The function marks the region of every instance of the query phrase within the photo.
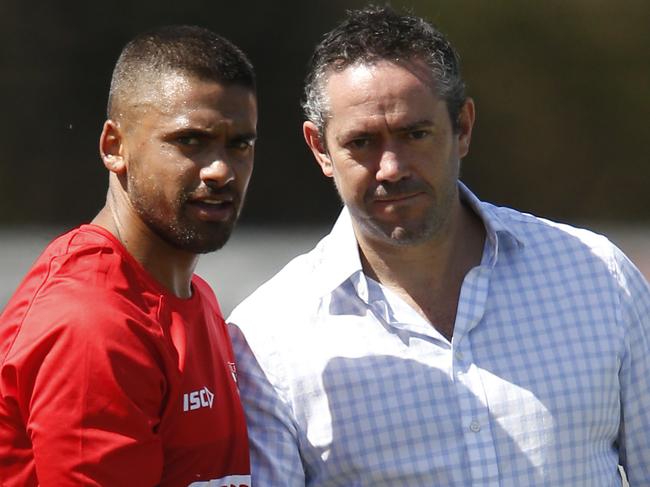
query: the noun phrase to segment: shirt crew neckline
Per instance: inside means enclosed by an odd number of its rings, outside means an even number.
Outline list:
[[[109,240],[113,247],[120,255],[123,259],[127,260],[136,271],[142,282],[156,294],[162,296],[166,301],[170,301],[181,306],[190,306],[198,300],[198,293],[195,286],[193,274],[191,285],[191,296],[187,298],[183,298],[179,297],[165,287],[149,273],[139,261],[137,261],[120,240],[115,235],[105,228],[97,224],[90,223],[79,226],[80,232],[87,232],[97,234]]]

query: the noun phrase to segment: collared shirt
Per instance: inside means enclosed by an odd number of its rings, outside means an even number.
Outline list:
[[[485,223],[486,237],[481,263],[464,276],[452,340],[448,340],[398,296],[363,273],[349,214],[344,209],[333,229],[311,252],[295,259],[236,308],[229,320],[238,364],[240,393],[246,410],[251,446],[253,484],[259,487],[314,486],[621,486],[618,464],[625,466],[631,486],[650,485],[650,288],[631,262],[603,236],[481,202],[461,184],[461,197]]]

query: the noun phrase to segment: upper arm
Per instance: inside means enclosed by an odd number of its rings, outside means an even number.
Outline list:
[[[621,315],[626,332],[625,343],[625,351],[620,368],[621,398],[621,427],[619,437],[619,445],[621,456],[621,463],[624,467],[631,485],[644,485],[650,478],[650,288],[641,274],[624,256],[620,256]]]
[[[32,313],[23,324],[12,357],[8,360],[13,370],[16,400],[32,447],[39,483],[43,485],[151,485],[159,482],[163,463],[161,442],[157,430],[164,400],[165,380],[154,346],[142,329],[142,324],[122,314],[116,309],[84,303],[85,309],[75,306],[63,313],[59,310],[55,312]]]
[[[284,397],[281,386],[273,375],[279,371],[264,370],[248,344],[241,330],[235,325],[229,324],[238,373],[238,385],[246,416],[251,453],[251,477],[254,486],[276,486],[299,487],[305,485],[305,477],[300,454],[298,434],[291,409]]]

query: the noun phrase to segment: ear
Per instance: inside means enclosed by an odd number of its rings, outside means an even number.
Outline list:
[[[124,158],[123,136],[122,131],[118,123],[110,119],[105,121],[100,137],[99,144],[99,151],[104,164],[108,170],[119,175],[126,171],[126,164]]]
[[[308,146],[312,152],[324,175],[328,177],[333,177],[333,169],[331,159],[327,153],[323,139],[324,133],[322,137],[316,125],[309,121],[305,121],[303,125],[303,135]]]
[[[468,154],[470,145],[472,132],[475,119],[475,105],[473,99],[468,97],[466,100],[459,113],[458,124],[458,145],[460,158],[464,157]]]

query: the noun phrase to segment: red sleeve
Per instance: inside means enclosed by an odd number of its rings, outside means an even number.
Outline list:
[[[139,486],[154,485],[160,481],[163,464],[161,439],[157,431],[167,388],[164,371],[164,363],[157,341],[161,335],[158,325],[125,299],[113,295],[111,303],[104,293],[91,290],[72,292],[59,283],[54,293],[41,295],[33,305],[23,324],[12,349],[16,353],[5,361],[5,381],[11,376],[19,409],[33,448],[37,476],[41,486],[92,485]]]

